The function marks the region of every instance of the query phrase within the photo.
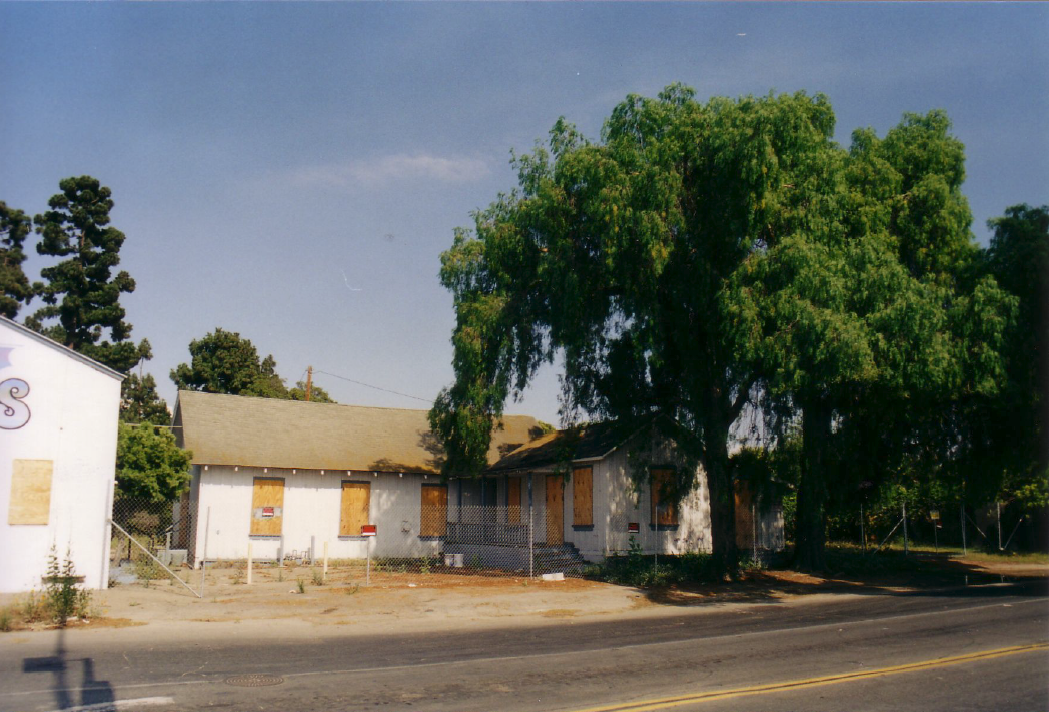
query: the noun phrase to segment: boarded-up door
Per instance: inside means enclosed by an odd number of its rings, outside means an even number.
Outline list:
[[[262,478],[256,477],[253,482],[252,511],[250,535],[257,536],[279,536],[282,531],[284,478]]]
[[[507,522],[510,524],[520,524],[521,520],[521,495],[522,491],[521,482],[521,478],[515,477],[507,479],[507,502],[508,506],[507,513]]]
[[[422,485],[421,489],[420,536],[429,537],[441,537],[446,536],[448,491],[445,485]]]
[[[565,479],[559,475],[546,475],[546,543],[550,545],[558,545],[563,543],[564,517],[563,487]]]
[[[370,483],[343,481],[342,486],[340,520],[340,536],[361,536],[362,526],[369,523],[370,499]]]
[[[592,468],[586,467],[573,470],[573,526],[593,526],[593,481]]]

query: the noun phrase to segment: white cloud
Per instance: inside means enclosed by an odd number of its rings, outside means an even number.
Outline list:
[[[465,183],[486,176],[490,171],[484,160],[457,156],[445,157],[419,153],[415,154],[396,154],[360,160],[351,160],[339,163],[300,167],[291,172],[290,178],[293,183],[304,186],[340,189],[351,189],[383,186],[395,183],[414,181],[435,181],[443,183]]]

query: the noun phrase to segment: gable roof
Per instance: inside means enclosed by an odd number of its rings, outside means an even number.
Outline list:
[[[175,434],[180,445],[192,451],[193,464],[361,471],[405,472],[438,474],[444,457],[439,441],[431,431],[425,410],[343,405],[187,391],[179,391],[175,408]],[[539,421],[529,416],[503,416],[503,427],[493,432],[489,463],[529,442],[539,431]]]
[[[619,447],[625,440],[610,423],[593,423],[584,427],[573,447],[568,431],[561,430],[528,443],[502,458],[489,468],[489,472],[504,472],[549,467],[568,460],[572,462],[603,459]]]
[[[4,325],[49,347],[104,374],[121,381],[127,376],[56,341],[8,318],[0,314],[0,325]]]

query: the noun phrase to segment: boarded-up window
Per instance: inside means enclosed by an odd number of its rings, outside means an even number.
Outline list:
[[[27,460],[15,459],[13,463],[8,524],[13,525],[47,525],[49,518],[53,463],[49,460]]]
[[[369,523],[370,501],[370,483],[343,481],[342,485],[340,519],[340,536],[360,536],[364,525]]]
[[[507,502],[508,506],[507,513],[507,522],[510,524],[519,524],[521,520],[522,492],[521,478],[517,477],[507,479]]]
[[[576,468],[573,472],[573,525],[578,526],[593,526],[593,485],[592,468],[586,468]]]
[[[675,497],[676,477],[675,471],[671,469],[652,469],[651,474],[651,497],[652,509],[651,516],[654,523],[659,526],[674,526],[678,524],[678,510]]]
[[[258,477],[253,479],[252,511],[250,535],[257,536],[279,536],[282,532],[284,484],[284,478],[264,478]]]
[[[445,485],[421,485],[421,513],[420,536],[429,537],[442,537],[446,535],[448,491]]]

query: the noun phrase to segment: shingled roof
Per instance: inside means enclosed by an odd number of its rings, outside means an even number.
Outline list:
[[[489,472],[505,472],[550,467],[563,462],[602,459],[622,444],[624,438],[608,423],[594,423],[583,427],[576,435],[563,430],[550,434],[529,442],[499,460],[489,468]]]
[[[426,410],[419,410],[330,404],[185,391],[179,391],[175,412],[175,433],[180,445],[192,451],[193,464],[362,471],[405,472],[438,474],[444,455],[439,442],[430,430]],[[501,428],[494,431],[489,456],[489,463],[529,442],[541,432],[539,421],[529,416],[503,416]]]

